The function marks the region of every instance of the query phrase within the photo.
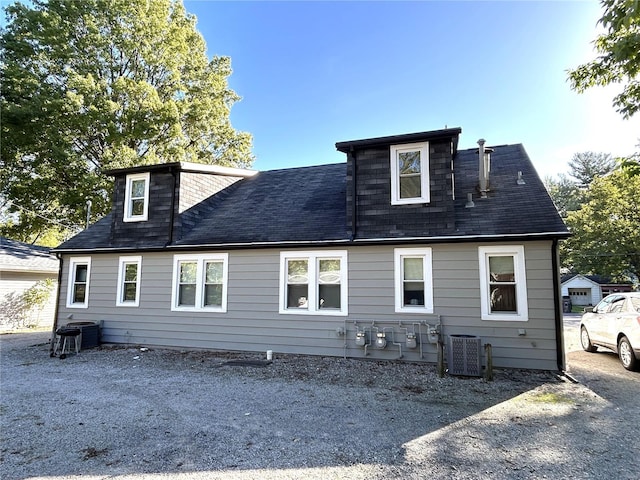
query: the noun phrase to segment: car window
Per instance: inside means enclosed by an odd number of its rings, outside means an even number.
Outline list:
[[[640,297],[631,297],[629,298],[631,307],[634,312],[640,313]]]
[[[608,303],[602,311],[602,313],[616,313],[621,311],[625,301],[625,297],[617,295],[610,295],[605,298],[609,301],[606,303]]]
[[[610,303],[613,299],[613,297],[611,296],[607,296],[600,301],[593,310],[594,312],[601,313],[606,313],[608,309]]]
[[[609,308],[608,309],[608,313],[617,313],[622,311],[625,302],[625,298],[623,297],[619,297],[615,299],[614,299]]]

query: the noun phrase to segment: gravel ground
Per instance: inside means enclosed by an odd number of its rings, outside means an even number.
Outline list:
[[[437,377],[435,366],[275,354],[273,362],[266,366],[259,355],[159,349],[98,347],[64,359],[48,358],[48,332],[40,333],[1,335],[0,474],[3,479],[219,479],[347,479],[490,478],[529,479],[598,478],[637,479],[640,471],[637,446],[640,406],[632,413],[584,386],[551,373],[497,369],[493,383],[475,378]]]

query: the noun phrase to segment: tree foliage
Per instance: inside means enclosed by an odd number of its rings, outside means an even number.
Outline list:
[[[611,154],[591,152],[583,152],[581,153],[576,153],[569,162],[569,175],[575,179],[579,187],[587,187],[596,178],[610,173],[616,167],[616,163]]]
[[[613,104],[617,111],[622,114],[624,118],[631,118],[640,108],[640,2],[636,0],[601,0],[604,12],[599,22],[605,29],[604,33],[598,36],[594,42],[597,58],[568,72],[572,88],[581,93],[587,89],[596,86],[604,86],[616,83],[623,85],[623,91],[613,99]]]
[[[579,188],[575,181],[564,174],[559,174],[557,179],[550,177],[544,178],[545,186],[555,205],[561,217],[566,218],[569,212],[579,209],[583,201],[583,189]]]
[[[559,212],[562,217],[566,218],[569,212],[578,210],[585,200],[585,191],[592,182],[597,178],[607,175],[615,169],[617,164],[610,154],[591,152],[575,153],[569,163],[569,170],[568,175],[560,174],[557,180],[549,177],[545,178],[545,185]]]
[[[574,236],[565,242],[563,263],[569,265],[574,271],[587,274],[601,274],[619,280],[633,280],[637,282],[640,275],[640,176],[630,177],[618,169],[608,176],[594,179],[585,194],[585,200],[580,209],[569,213],[566,221]]]
[[[0,37],[0,66],[3,82],[0,104],[2,119],[2,146],[0,172],[0,196],[20,206],[19,221],[11,227],[23,236],[46,229],[50,218],[64,224],[84,225],[86,200],[91,198],[93,219],[104,215],[110,208],[111,181],[102,174],[105,170],[144,164],[184,161],[245,167],[252,163],[250,134],[233,130],[229,119],[230,109],[239,98],[228,86],[227,78],[231,73],[230,59],[226,57],[207,58],[205,41],[197,30],[195,17],[186,12],[180,0],[35,0],[28,6],[17,3],[6,8],[7,24]]]

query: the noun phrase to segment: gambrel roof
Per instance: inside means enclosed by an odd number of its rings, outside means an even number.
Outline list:
[[[191,208],[178,214],[189,218],[178,235],[165,243],[144,242],[144,236],[114,241],[111,233],[114,218],[112,213],[60,246],[55,250],[66,251],[184,248],[226,248],[278,246],[282,245],[393,242],[433,242],[510,240],[545,238],[566,238],[569,233],[521,144],[492,146],[490,181],[490,190],[486,198],[478,198],[478,149],[457,150],[457,130],[451,144],[453,162],[451,194],[445,198],[448,206],[444,215],[448,226],[440,228],[439,223],[429,222],[428,213],[418,213],[414,216],[410,235],[389,225],[389,234],[359,237],[349,226],[350,216],[347,199],[352,191],[351,178],[345,163],[264,171],[241,179],[203,200]],[[352,146],[359,148],[369,147],[371,140],[337,143],[339,150],[346,151]],[[356,193],[359,205],[367,202],[366,193]],[[391,224],[393,219],[388,210],[382,221]],[[470,193],[473,197],[473,207],[469,207],[466,196]],[[419,225],[429,225],[423,231]],[[373,179],[379,183],[389,180]],[[180,164],[172,164],[174,169]]]

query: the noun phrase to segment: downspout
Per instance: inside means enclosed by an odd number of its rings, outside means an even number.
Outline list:
[[[353,241],[356,237],[357,208],[357,195],[356,158],[353,146],[351,146],[350,150],[349,155],[351,159],[352,169],[352,212],[351,224],[352,222],[351,231],[351,240]]]
[[[564,343],[563,320],[563,314],[561,306],[559,272],[559,262],[558,239],[553,239],[551,251],[553,276],[554,303],[555,317],[556,343],[557,361],[558,370],[561,372],[565,372]]]
[[[54,313],[53,325],[51,337],[50,342],[50,356],[53,356],[54,352],[56,333],[58,322],[59,308],[61,287],[62,285],[63,259],[60,254],[56,253],[56,256],[59,261],[58,281],[58,285],[56,295],[56,301]]]

